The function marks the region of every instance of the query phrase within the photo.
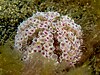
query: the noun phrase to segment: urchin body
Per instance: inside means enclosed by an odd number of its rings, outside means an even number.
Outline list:
[[[21,52],[22,53],[27,55],[26,59],[27,57],[27,60],[30,54],[35,54],[33,53],[38,52],[40,53],[45,57],[49,59],[49,58],[57,61],[60,62],[63,60],[64,60],[72,65],[76,64],[77,61],[79,61],[82,55],[82,51],[81,51],[80,47],[82,44],[83,43],[82,36],[81,26],[76,24],[71,18],[66,15],[67,16],[61,16],[59,13],[55,12],[38,12],[35,14],[33,14],[33,16],[29,18],[25,21],[24,21],[18,26],[17,35],[15,37],[15,48]]]

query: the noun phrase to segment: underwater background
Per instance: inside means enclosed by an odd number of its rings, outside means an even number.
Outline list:
[[[100,73],[100,0],[0,0],[0,75],[99,75]],[[33,59],[27,62],[23,62],[21,59],[22,55],[13,48],[14,44],[15,37],[17,30],[17,28],[21,22],[22,22],[33,15],[33,13],[38,12],[36,11],[43,12],[52,11],[56,11],[60,13],[61,14],[66,15],[66,14],[70,16],[76,23],[81,25],[83,32],[83,38],[84,44],[83,46],[84,54],[81,59],[79,64],[78,64],[73,68],[66,67],[69,66],[64,62],[61,63],[56,66],[54,64],[55,61],[49,61],[45,58],[41,57],[38,53],[33,56]]]

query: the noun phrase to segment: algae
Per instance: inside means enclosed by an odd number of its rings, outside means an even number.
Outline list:
[[[23,64],[20,60],[20,56],[21,56],[17,51],[13,49],[12,44],[7,42],[5,45],[0,47],[0,75],[21,75],[21,71]]]

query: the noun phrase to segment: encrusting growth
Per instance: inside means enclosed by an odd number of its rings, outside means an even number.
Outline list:
[[[15,43],[14,47],[22,53],[27,55],[23,57],[27,57],[23,59],[26,60],[28,59],[30,54],[35,54],[33,53],[38,52],[40,53],[45,57],[49,59],[52,59],[57,61],[58,62],[62,62],[62,60],[64,60],[72,66],[78,62],[81,57],[82,53],[82,49],[81,51],[80,47],[82,44],[83,43],[82,36],[81,26],[76,24],[71,18],[66,15],[67,16],[62,16],[57,12],[38,12],[35,14],[33,14],[33,16],[29,18],[25,21],[22,22],[18,27],[17,33],[15,37]]]

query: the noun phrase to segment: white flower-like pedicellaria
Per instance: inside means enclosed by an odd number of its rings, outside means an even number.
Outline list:
[[[71,18],[66,15],[65,16],[61,16],[58,12],[38,12],[35,14],[33,14],[33,16],[29,18],[25,21],[22,22],[18,27],[17,33],[15,37],[15,48],[21,52],[21,53],[25,54],[25,53],[27,54],[26,58],[28,59],[29,55],[34,53],[37,52],[41,53],[44,57],[49,58],[50,58],[59,62],[62,62],[60,61],[64,60],[68,63],[72,65],[76,64],[80,59],[82,55],[82,49],[81,51],[80,47],[82,44],[83,43],[82,36],[81,26],[76,24]]]

